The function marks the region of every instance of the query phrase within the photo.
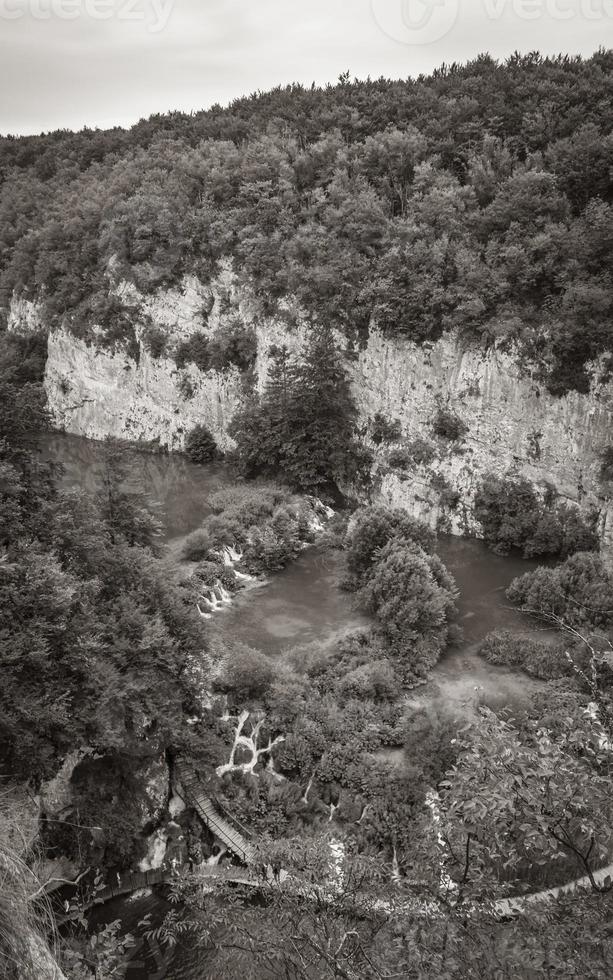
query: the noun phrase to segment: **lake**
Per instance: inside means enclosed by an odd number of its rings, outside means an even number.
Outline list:
[[[470,715],[478,703],[498,705],[525,699],[539,684],[525,677],[488,664],[475,654],[480,641],[491,629],[502,628],[524,633],[535,627],[505,600],[505,590],[513,578],[535,566],[515,556],[497,557],[479,540],[440,537],[437,551],[455,578],[459,591],[459,619],[465,638],[458,648],[448,652],[437,666],[427,688],[416,692],[413,703],[439,702],[459,715]],[[296,561],[261,586],[239,595],[228,609],[216,615],[208,627],[279,658],[292,649],[318,641],[328,641],[336,635],[368,624],[368,620],[355,606],[354,597],[338,588],[343,555],[313,546],[303,551]],[[142,492],[164,526],[164,537],[170,554],[176,554],[182,538],[196,528],[211,511],[209,500],[212,493],[237,480],[221,462],[198,467],[183,457],[127,450],[131,486]],[[147,912],[158,920],[164,910],[162,899],[150,895],[132,900],[120,899],[95,913],[107,922],[119,916],[124,927],[140,935],[139,948],[127,980],[196,980],[203,953],[184,950],[170,957],[157,945],[144,941],[138,923]],[[63,484],[93,493],[99,487],[103,455],[102,444],[72,436],[53,434],[45,436],[42,447],[45,456],[64,465]]]

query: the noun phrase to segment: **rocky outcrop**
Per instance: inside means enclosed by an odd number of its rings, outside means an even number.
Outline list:
[[[485,473],[503,474],[512,470],[524,476],[538,489],[554,488],[563,499],[600,511],[603,535],[613,538],[613,506],[604,498],[599,476],[601,451],[613,441],[613,384],[594,381],[589,395],[572,392],[556,399],[538,382],[521,370],[513,353],[492,349],[467,348],[458,337],[446,336],[434,344],[419,346],[371,332],[366,348],[358,356],[355,391],[361,414],[366,420],[378,412],[388,419],[399,419],[404,437],[425,439],[432,447],[433,460],[412,469],[408,480],[405,473],[388,468],[381,471],[380,496],[390,504],[406,507],[418,516],[435,524],[438,517],[447,517],[454,531],[474,530],[471,509],[475,488]],[[433,421],[441,409],[455,414],[467,428],[465,434],[456,441],[435,436]],[[446,481],[451,489],[460,493],[460,505],[454,509],[441,504],[440,482],[432,479],[436,473]]]
[[[402,441],[423,439],[432,444],[432,457],[426,465],[411,466],[407,472],[387,466],[387,452],[380,453],[376,470],[378,494],[383,501],[403,507],[431,523],[458,532],[474,530],[471,509],[475,488],[485,473],[515,471],[543,490],[552,486],[563,499],[598,510],[603,540],[613,547],[613,506],[605,497],[599,480],[600,452],[613,441],[613,383],[599,380],[596,368],[590,394],[571,393],[556,399],[520,366],[512,352],[469,345],[453,334],[421,347],[404,340],[386,338],[373,328],[365,344],[352,360],[358,406],[365,425],[378,413],[401,424]],[[206,424],[223,450],[233,445],[227,428],[243,396],[245,380],[236,369],[201,372],[192,364],[179,370],[171,356],[154,358],[142,341],[142,329],[135,325],[141,348],[138,362],[121,350],[103,350],[60,329],[50,335],[46,382],[49,405],[57,425],[68,432],[99,439],[107,435],[154,443],[173,450],[180,450],[193,425]],[[268,374],[270,345],[284,343],[292,349],[301,347],[306,327],[299,309],[289,301],[274,317],[263,314],[257,299],[225,263],[211,284],[187,277],[181,286],[145,298],[126,281],[111,286],[127,305],[141,309],[143,319],[166,332],[171,345],[198,330],[214,335],[237,317],[256,332],[259,352],[251,381],[261,388]],[[467,430],[457,443],[434,436],[432,421],[441,407],[459,415]],[[8,315],[13,328],[38,321],[31,303],[17,300]]]

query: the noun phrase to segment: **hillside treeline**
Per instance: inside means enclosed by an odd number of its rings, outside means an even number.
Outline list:
[[[425,343],[454,328],[478,343],[512,344],[554,394],[587,388],[586,362],[611,348],[612,289],[610,259],[613,242],[612,124],[613,52],[598,51],[591,59],[515,55],[503,65],[486,56],[409,81],[340,79],[338,85],[321,88],[292,85],[195,114],[171,113],[140,122],[130,130],[63,132],[0,141],[0,306],[6,306],[12,293],[43,297],[48,325],[62,323],[88,337],[93,323],[103,327],[102,343],[128,341],[135,314],[113,298],[109,280],[128,277],[145,293],[180,281],[187,272],[209,280],[222,257],[233,257],[238,274],[255,288],[262,317],[276,311],[281,297],[295,296],[314,322],[360,334],[374,322],[384,331]]]

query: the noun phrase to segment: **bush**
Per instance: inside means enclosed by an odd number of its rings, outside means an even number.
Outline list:
[[[214,438],[209,429],[202,425],[198,425],[191,430],[186,439],[185,446],[185,451],[192,462],[201,464],[215,459],[218,455],[218,449]]]
[[[572,669],[566,658],[564,649],[561,645],[553,646],[539,641],[527,636],[522,636],[506,631],[493,631],[485,637],[479,648],[478,653],[492,664],[518,669],[533,677],[545,680],[555,680],[570,674]]]
[[[149,351],[152,357],[156,359],[162,357],[166,350],[168,339],[164,330],[155,324],[151,324],[144,329],[141,338],[143,346]]]
[[[468,431],[468,427],[456,413],[449,409],[440,407],[433,421],[432,427],[434,434],[449,441],[459,441]]]
[[[436,448],[432,443],[420,437],[417,437],[412,440],[405,443],[404,448],[410,459],[417,465],[427,465],[435,459],[436,455]]]
[[[454,580],[436,555],[430,555],[414,542],[394,538],[378,553],[377,559],[359,593],[359,597],[366,610],[375,616],[386,647],[401,660],[405,678],[424,675],[434,666],[450,639],[449,625],[457,613],[455,602],[457,594]]]
[[[434,473],[431,477],[430,482],[433,489],[437,492],[441,506],[453,510],[457,507],[460,501],[460,493],[452,487],[448,480],[441,473]]]
[[[387,464],[393,469],[405,471],[411,468],[413,461],[410,455],[406,449],[402,447],[391,450],[387,457]]]
[[[208,345],[208,361],[210,370],[222,371],[235,365],[240,371],[246,371],[252,368],[257,356],[257,337],[253,329],[246,326],[237,317],[226,331],[220,330],[210,338]]]
[[[399,680],[390,661],[385,659],[370,663],[364,664],[345,674],[340,681],[338,687],[343,697],[364,700],[368,699],[376,701],[394,701],[398,698]]]
[[[577,553],[555,568],[539,568],[515,579],[511,584],[506,594],[511,601],[545,618],[553,617],[576,629],[607,629],[613,627],[613,577],[607,570],[598,556],[592,553]]]
[[[374,566],[382,549],[392,540],[412,542],[418,545],[428,553],[433,551],[436,540],[434,532],[425,524],[413,518],[402,510],[375,506],[362,508],[356,512],[353,525],[348,533],[346,560],[346,567],[353,581],[352,588],[357,588]]]
[[[545,503],[540,500],[529,482],[522,478],[501,478],[490,476],[485,478],[475,496],[474,510],[476,519],[481,525],[485,541],[499,554],[506,554],[513,548],[522,549],[525,558],[548,555],[565,557],[577,551],[597,550],[598,541],[594,528],[594,521],[588,522],[577,509],[561,504]]]
[[[207,335],[201,332],[195,332],[186,340],[179,343],[175,351],[174,356],[175,362],[179,368],[185,367],[187,363],[193,363],[200,371],[204,372],[208,370],[209,366],[209,341]]]
[[[187,401],[194,397],[196,388],[194,383],[188,372],[185,371],[181,373],[177,382],[177,386],[182,397]]]
[[[209,533],[204,527],[196,530],[187,536],[181,548],[181,558],[186,561],[202,561],[207,557],[211,547],[211,538]]]
[[[205,587],[213,587],[218,581],[227,589],[231,591],[236,591],[237,581],[231,568],[219,561],[209,560],[202,560],[194,572],[194,578]]]
[[[223,677],[218,686],[228,693],[232,694],[237,703],[242,704],[245,700],[262,698],[271,687],[278,672],[276,664],[262,652],[239,643],[229,653],[227,662],[224,668]]]
[[[401,422],[397,419],[389,420],[385,418],[382,413],[376,412],[371,423],[371,439],[377,445],[399,441],[402,434]]]
[[[613,445],[605,448],[601,454],[600,477],[601,482],[606,483],[613,482]]]
[[[400,447],[395,448],[390,451],[387,458],[388,465],[393,468],[405,471],[412,469],[414,466],[427,465],[432,462],[436,455],[434,445],[419,437],[411,441],[406,442]]]

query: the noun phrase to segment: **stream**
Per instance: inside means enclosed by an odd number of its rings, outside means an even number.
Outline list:
[[[414,703],[436,702],[459,715],[471,715],[477,703],[496,705],[519,703],[538,687],[538,681],[487,664],[475,652],[481,640],[491,629],[502,628],[524,633],[533,631],[533,625],[507,603],[504,591],[514,577],[531,569],[535,564],[513,556],[502,558],[491,553],[480,541],[443,536],[439,541],[437,551],[455,578],[460,591],[459,620],[465,634],[461,646],[448,652],[436,667],[428,688],[416,693]],[[290,566],[272,577],[265,585],[238,596],[231,607],[214,617],[211,628],[278,658],[290,650],[367,625],[368,621],[355,607],[353,597],[339,589],[341,555],[313,547],[305,550]],[[178,455],[156,455],[129,449],[130,485],[142,492],[164,526],[164,539],[171,554],[177,551],[182,538],[197,527],[211,511],[208,501],[211,494],[234,480],[229,470],[221,463],[199,466]],[[64,465],[62,484],[95,493],[100,481],[103,450],[99,443],[72,436],[53,434],[45,436],[41,446],[44,456]],[[129,969],[127,980],[195,980],[199,975],[197,964],[202,955],[183,950],[170,958],[159,948],[146,943]],[[94,914],[107,922],[120,917],[125,928],[141,934],[137,924],[147,912],[159,920],[163,903],[152,895],[137,899],[119,899]]]

